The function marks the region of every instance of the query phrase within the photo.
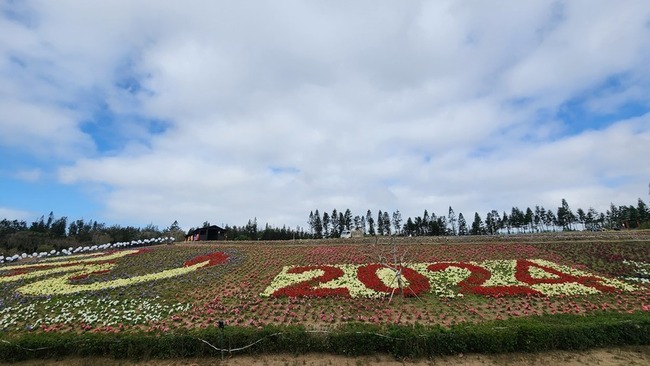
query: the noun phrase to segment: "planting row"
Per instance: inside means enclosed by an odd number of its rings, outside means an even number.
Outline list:
[[[36,263],[4,267],[0,267],[0,272],[10,272],[0,277],[0,283],[16,282],[38,278],[39,280],[28,283],[16,289],[17,293],[24,295],[41,295],[45,296],[62,295],[103,290],[122,287],[180,276],[197,270],[201,268],[224,263],[228,260],[228,255],[222,252],[217,252],[199,256],[184,262],[182,266],[156,272],[105,281],[96,281],[89,283],[79,283],[79,280],[87,278],[92,275],[99,275],[111,272],[117,265],[116,260],[123,257],[140,254],[147,250],[124,250],[114,252],[79,255],[62,258],[53,258]]]
[[[400,267],[378,264],[352,264],[297,266],[285,266],[260,296],[318,297],[333,296],[354,297],[380,297],[400,291],[406,296],[418,296],[431,291],[439,296],[452,297],[470,293],[475,294],[496,296],[532,294],[553,296],[559,294],[590,294],[602,292],[635,291],[635,287],[622,281],[597,275],[542,259],[524,260],[488,260],[481,262],[457,262],[413,263]],[[78,281],[93,275],[97,276],[110,272],[115,268],[117,259],[127,256],[140,254],[144,250],[125,250],[114,252],[87,254],[58,259],[50,259],[35,263],[0,268],[0,272],[9,272],[0,277],[0,283],[39,279],[18,287],[15,291],[23,295],[61,295],[102,290],[121,287],[184,275],[204,267],[225,263],[229,256],[222,252],[215,252],[185,261],[182,266],[126,278],[82,283]]]
[[[214,326],[219,319],[231,326],[258,327],[270,324],[298,324],[317,329],[350,322],[381,324],[435,324],[443,326],[545,314],[591,314],[603,311],[612,312],[650,311],[650,291],[647,283],[650,255],[642,242],[607,244],[567,243],[563,245],[490,243],[479,245],[399,245],[399,251],[410,261],[402,267],[372,263],[382,248],[359,245],[278,245],[190,244],[86,253],[60,257],[26,259],[18,263],[0,265],[0,332],[21,333],[38,329],[47,332],[102,332],[147,331],[180,332]],[[387,302],[392,293],[400,301]]]
[[[285,266],[260,296],[317,297],[339,296],[356,298],[361,297],[381,297],[401,292],[406,296],[418,296],[431,292],[443,297],[453,297],[468,294],[495,296],[526,295],[543,295],[552,296],[562,294],[574,295],[593,294],[602,292],[633,291],[638,288],[619,280],[603,277],[541,259],[529,260],[490,260],[479,263],[469,262],[414,263],[401,266],[374,264],[355,265],[351,264],[303,266]]]

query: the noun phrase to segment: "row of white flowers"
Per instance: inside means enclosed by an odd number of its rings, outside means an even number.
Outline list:
[[[59,299],[49,299],[33,301],[28,304],[6,307],[0,310],[0,330],[20,330],[24,328],[31,329],[41,325],[60,324],[87,324],[91,326],[115,326],[121,323],[135,325],[160,321],[176,313],[187,311],[191,308],[190,304],[177,303],[169,304],[161,303],[159,298],[145,299],[131,299],[121,300],[102,298],[86,298],[80,298],[63,300]]]
[[[8,257],[0,256],[0,264],[15,262],[23,259],[34,258],[44,258],[62,256],[67,256],[80,253],[85,253],[113,249],[121,249],[130,247],[152,245],[164,243],[169,243],[175,240],[171,237],[160,237],[156,238],[139,240],[135,240],[128,242],[123,242],[109,243],[98,245],[86,246],[74,248],[72,247],[58,251],[56,250],[52,250],[48,252],[40,252],[16,254]]]
[[[574,282],[566,283],[545,283],[529,285],[516,279],[516,260],[488,260],[480,263],[474,262],[467,263],[485,268],[492,275],[481,287],[504,286],[518,286],[529,287],[546,295],[551,296],[563,294],[572,295],[599,293],[597,289]],[[433,263],[411,263],[404,266],[414,270],[428,278],[431,287],[430,292],[442,297],[453,297],[462,296],[457,284],[472,275],[468,269],[451,266],[442,271],[430,271],[426,268]],[[330,265],[343,270],[343,275],[325,283],[313,284],[312,288],[333,289],[346,288],[352,298],[363,297],[373,298],[386,295],[366,287],[358,278],[358,269],[365,265],[349,264]],[[272,296],[277,290],[307,281],[312,281],[325,273],[322,269],[315,269],[296,274],[290,273],[291,269],[299,266],[285,266],[272,282],[260,295],[264,297]],[[531,262],[563,273],[578,276],[591,276],[596,278],[604,285],[624,291],[635,291],[636,287],[619,280],[600,276],[581,270],[540,259],[532,259]],[[388,288],[396,288],[395,272],[386,268],[380,268],[377,272],[377,276]],[[529,273],[532,278],[541,279],[555,279],[557,275],[536,267],[529,267]],[[408,286],[407,278],[402,278],[403,282]]]
[[[109,253],[101,252],[89,254],[74,255],[66,257],[45,259],[37,262],[0,267],[0,273],[8,271],[22,270],[39,269],[39,267],[48,266],[66,266],[68,272],[75,269],[70,269],[72,264],[77,265],[82,265],[88,263],[92,263],[100,261],[110,261],[121,258],[128,255],[138,253],[138,250],[134,249],[130,249]],[[32,273],[27,273],[25,275],[17,275],[9,277],[0,277],[0,282],[5,282],[34,277],[44,276],[51,273],[57,273],[56,271],[52,272],[47,270],[39,270]]]
[[[629,261],[625,260],[624,263],[625,264],[633,267],[637,275],[636,277],[626,277],[627,280],[635,281],[645,283],[650,283],[650,263],[643,262]]]

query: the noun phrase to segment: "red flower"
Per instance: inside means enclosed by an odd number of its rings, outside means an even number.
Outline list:
[[[359,280],[367,287],[378,292],[390,294],[395,291],[395,287],[387,287],[377,275],[377,271],[382,268],[387,268],[381,264],[370,264],[365,266],[359,267],[357,274]],[[404,293],[404,297],[410,297],[430,291],[430,284],[428,278],[414,270],[406,267],[402,267],[397,269],[401,271],[401,276],[407,280],[409,284]]]
[[[198,256],[189,260],[183,263],[185,267],[187,267],[200,263],[207,261],[210,262],[205,266],[212,266],[224,263],[228,261],[229,255],[223,252],[216,252],[206,255]]]
[[[314,270],[321,270],[324,272],[322,276],[317,276],[309,280],[304,281],[276,290],[272,295],[276,297],[284,296],[291,297],[302,297],[306,296],[321,297],[335,296],[346,297],[350,297],[349,290],[346,288],[317,288],[316,286],[323,284],[340,277],[344,274],[342,269],[331,266],[302,266],[291,268],[287,273],[298,274]]]
[[[539,292],[531,288],[522,286],[482,286],[491,276],[490,272],[484,268],[479,266],[467,263],[435,263],[426,268],[431,271],[443,271],[450,267],[455,267],[470,270],[470,276],[458,284],[462,292],[488,296],[507,296],[520,295],[539,294]]]
[[[602,280],[593,276],[577,276],[564,273],[549,267],[540,265],[528,260],[517,260],[515,276],[517,280],[531,285],[538,284],[551,284],[574,283],[578,283],[588,287],[594,288],[602,292],[615,292],[616,288],[608,286],[602,284]],[[555,278],[533,278],[530,273],[530,267],[538,268],[555,276]]]

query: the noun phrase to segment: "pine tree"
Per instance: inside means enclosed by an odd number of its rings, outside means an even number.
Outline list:
[[[649,209],[647,204],[640,198],[638,198],[637,206],[637,210],[639,217],[640,222],[643,223],[650,221],[650,209]]]
[[[474,222],[472,224],[471,234],[474,235],[481,235],[484,233],[484,229],[482,220],[479,215],[478,212],[475,212]]]
[[[505,228],[506,229],[508,234],[510,234],[511,223],[509,218],[506,212],[504,211],[501,217],[500,225],[499,225],[501,229]]]
[[[578,208],[576,212],[577,213],[578,223],[580,223],[582,226],[584,231],[586,228],[586,215],[583,209],[582,208]]]
[[[430,229],[429,231],[431,219],[427,210],[425,208],[422,219],[421,226],[422,235],[429,235],[431,234]]]
[[[61,218],[54,220],[50,227],[49,231],[51,236],[55,238],[63,238],[66,236],[67,218],[68,217],[61,217]]]
[[[575,221],[575,217],[568,204],[566,199],[562,198],[561,205],[557,210],[557,221],[560,226],[565,230],[572,230],[571,224]]]
[[[530,207],[528,207],[525,214],[524,219],[524,223],[529,229],[531,233],[533,230],[533,216],[534,216],[533,212]]]
[[[321,219],[318,208],[314,213],[314,229],[316,238],[322,238],[323,236],[323,227]]]
[[[324,237],[329,237],[330,233],[329,234],[330,219],[329,215],[326,211],[325,213],[324,211],[322,219]]]
[[[336,238],[340,236],[340,225],[338,217],[338,213],[336,209],[333,209],[330,218],[331,225],[332,227],[330,236]]]
[[[383,223],[384,231],[385,231],[387,235],[391,235],[391,222],[390,217],[387,211],[383,213]]]
[[[402,219],[401,214],[399,210],[396,211],[392,213],[392,222],[395,234],[399,236],[401,228],[402,223]]]
[[[468,230],[466,221],[462,213],[459,213],[458,220],[458,235],[459,235],[463,236],[468,234]]]
[[[346,210],[343,217],[344,222],[344,226],[346,230],[351,230],[352,222],[352,215],[350,209],[346,209]]]
[[[489,235],[495,235],[498,229],[498,218],[499,217],[495,218],[494,213],[497,212],[493,210],[493,211],[487,213],[485,222],[486,230]]]
[[[374,220],[372,216],[371,210],[368,210],[366,216],[366,220],[368,224],[368,234],[372,236],[374,236],[376,235],[375,230]]]
[[[534,217],[534,225],[536,232],[539,232],[539,227],[542,222],[541,217],[541,211],[540,206],[536,206],[535,208]]]
[[[353,217],[353,225],[355,230],[357,230],[361,229],[361,217],[357,215]]]

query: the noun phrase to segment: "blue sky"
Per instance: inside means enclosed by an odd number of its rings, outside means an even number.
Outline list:
[[[124,225],[168,225],[177,219],[184,229],[204,223],[242,225],[255,216],[259,224],[305,226],[309,212],[351,209],[353,213],[401,210],[403,217],[421,215],[424,210],[444,215],[449,206],[468,217],[494,209],[501,211],[538,205],[556,209],[564,197],[573,208],[606,210],[610,204],[633,204],[648,197],[650,142],[650,5],[648,1],[504,1],[498,5],[472,1],[362,1],[356,2],[306,1],[239,3],[216,1],[115,1],[0,1],[0,217],[31,221],[52,211],[58,216]]]

